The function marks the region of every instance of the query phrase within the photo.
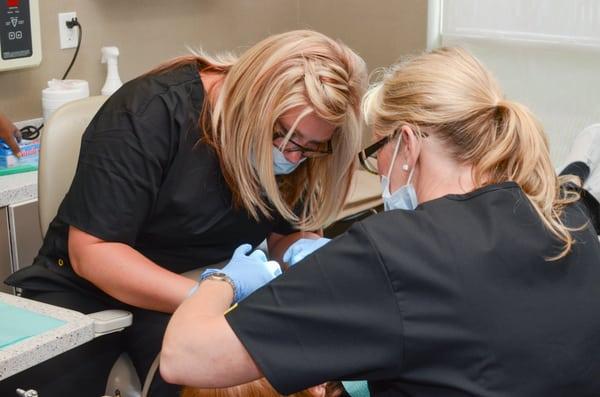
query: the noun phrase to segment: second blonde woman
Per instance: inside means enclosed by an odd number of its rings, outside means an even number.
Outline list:
[[[288,394],[327,380],[367,379],[372,396],[468,397],[600,396],[600,243],[569,177],[558,177],[552,168],[545,134],[533,115],[523,105],[506,99],[490,73],[466,50],[445,48],[421,55],[393,67],[364,103],[376,140],[362,155],[382,178],[385,212],[355,223],[352,228],[223,314],[236,295],[227,283],[209,280],[202,282],[197,294],[177,308],[166,332],[161,358],[161,370],[166,379],[202,387],[221,387],[250,381],[264,375],[280,394]],[[224,269],[239,265],[234,257]],[[600,163],[597,156],[593,161],[592,174]],[[239,281],[253,282],[241,276]]]

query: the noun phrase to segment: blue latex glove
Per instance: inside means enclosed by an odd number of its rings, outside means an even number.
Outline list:
[[[202,274],[201,279],[204,279],[211,274],[216,273],[224,273],[231,279],[235,287],[234,296],[234,303],[239,302],[256,290],[282,273],[279,264],[275,261],[268,261],[263,251],[257,250],[247,255],[252,249],[251,244],[244,244],[236,248],[231,259],[223,269],[206,269]]]
[[[316,250],[320,248],[332,240],[323,237],[318,239],[299,239],[288,248],[283,257],[284,262],[285,262],[290,266],[294,265]]]

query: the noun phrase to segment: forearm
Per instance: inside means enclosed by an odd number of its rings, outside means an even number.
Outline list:
[[[164,312],[172,313],[186,297],[189,290],[195,285],[195,281],[162,268],[131,247],[125,244],[100,241],[74,247],[70,238],[69,245],[70,259],[74,269],[78,275],[89,281],[111,296],[125,303],[141,308]]]
[[[224,313],[232,303],[233,293],[231,286],[227,282],[206,280],[202,282],[196,294],[182,303],[172,316],[164,336],[160,362],[161,373],[164,379],[172,383],[206,388],[231,386],[251,381],[262,376],[260,371],[226,321]]]

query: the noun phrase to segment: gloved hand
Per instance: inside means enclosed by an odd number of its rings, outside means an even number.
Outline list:
[[[289,247],[288,248],[283,257],[284,262],[285,262],[290,266],[294,265],[316,250],[320,248],[332,240],[323,237],[318,239],[309,239],[303,238],[298,240]]]
[[[280,266],[276,261],[268,261],[263,251],[257,250],[248,255],[252,248],[251,244],[244,244],[237,247],[231,259],[223,269],[207,269],[202,273],[201,280],[203,280],[211,274],[218,273],[224,273],[230,278],[234,285],[234,303],[239,302],[256,290],[282,273]]]

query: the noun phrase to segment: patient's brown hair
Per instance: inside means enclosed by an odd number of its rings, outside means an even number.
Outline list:
[[[185,387],[182,392],[181,397],[283,397],[270,384],[265,377],[245,384],[226,388],[212,389],[202,389]],[[324,394],[320,394],[324,397],[337,397],[341,395],[343,389],[340,382],[327,382],[324,386]],[[318,395],[313,393],[307,389],[303,391],[289,395],[291,397],[317,397]]]

